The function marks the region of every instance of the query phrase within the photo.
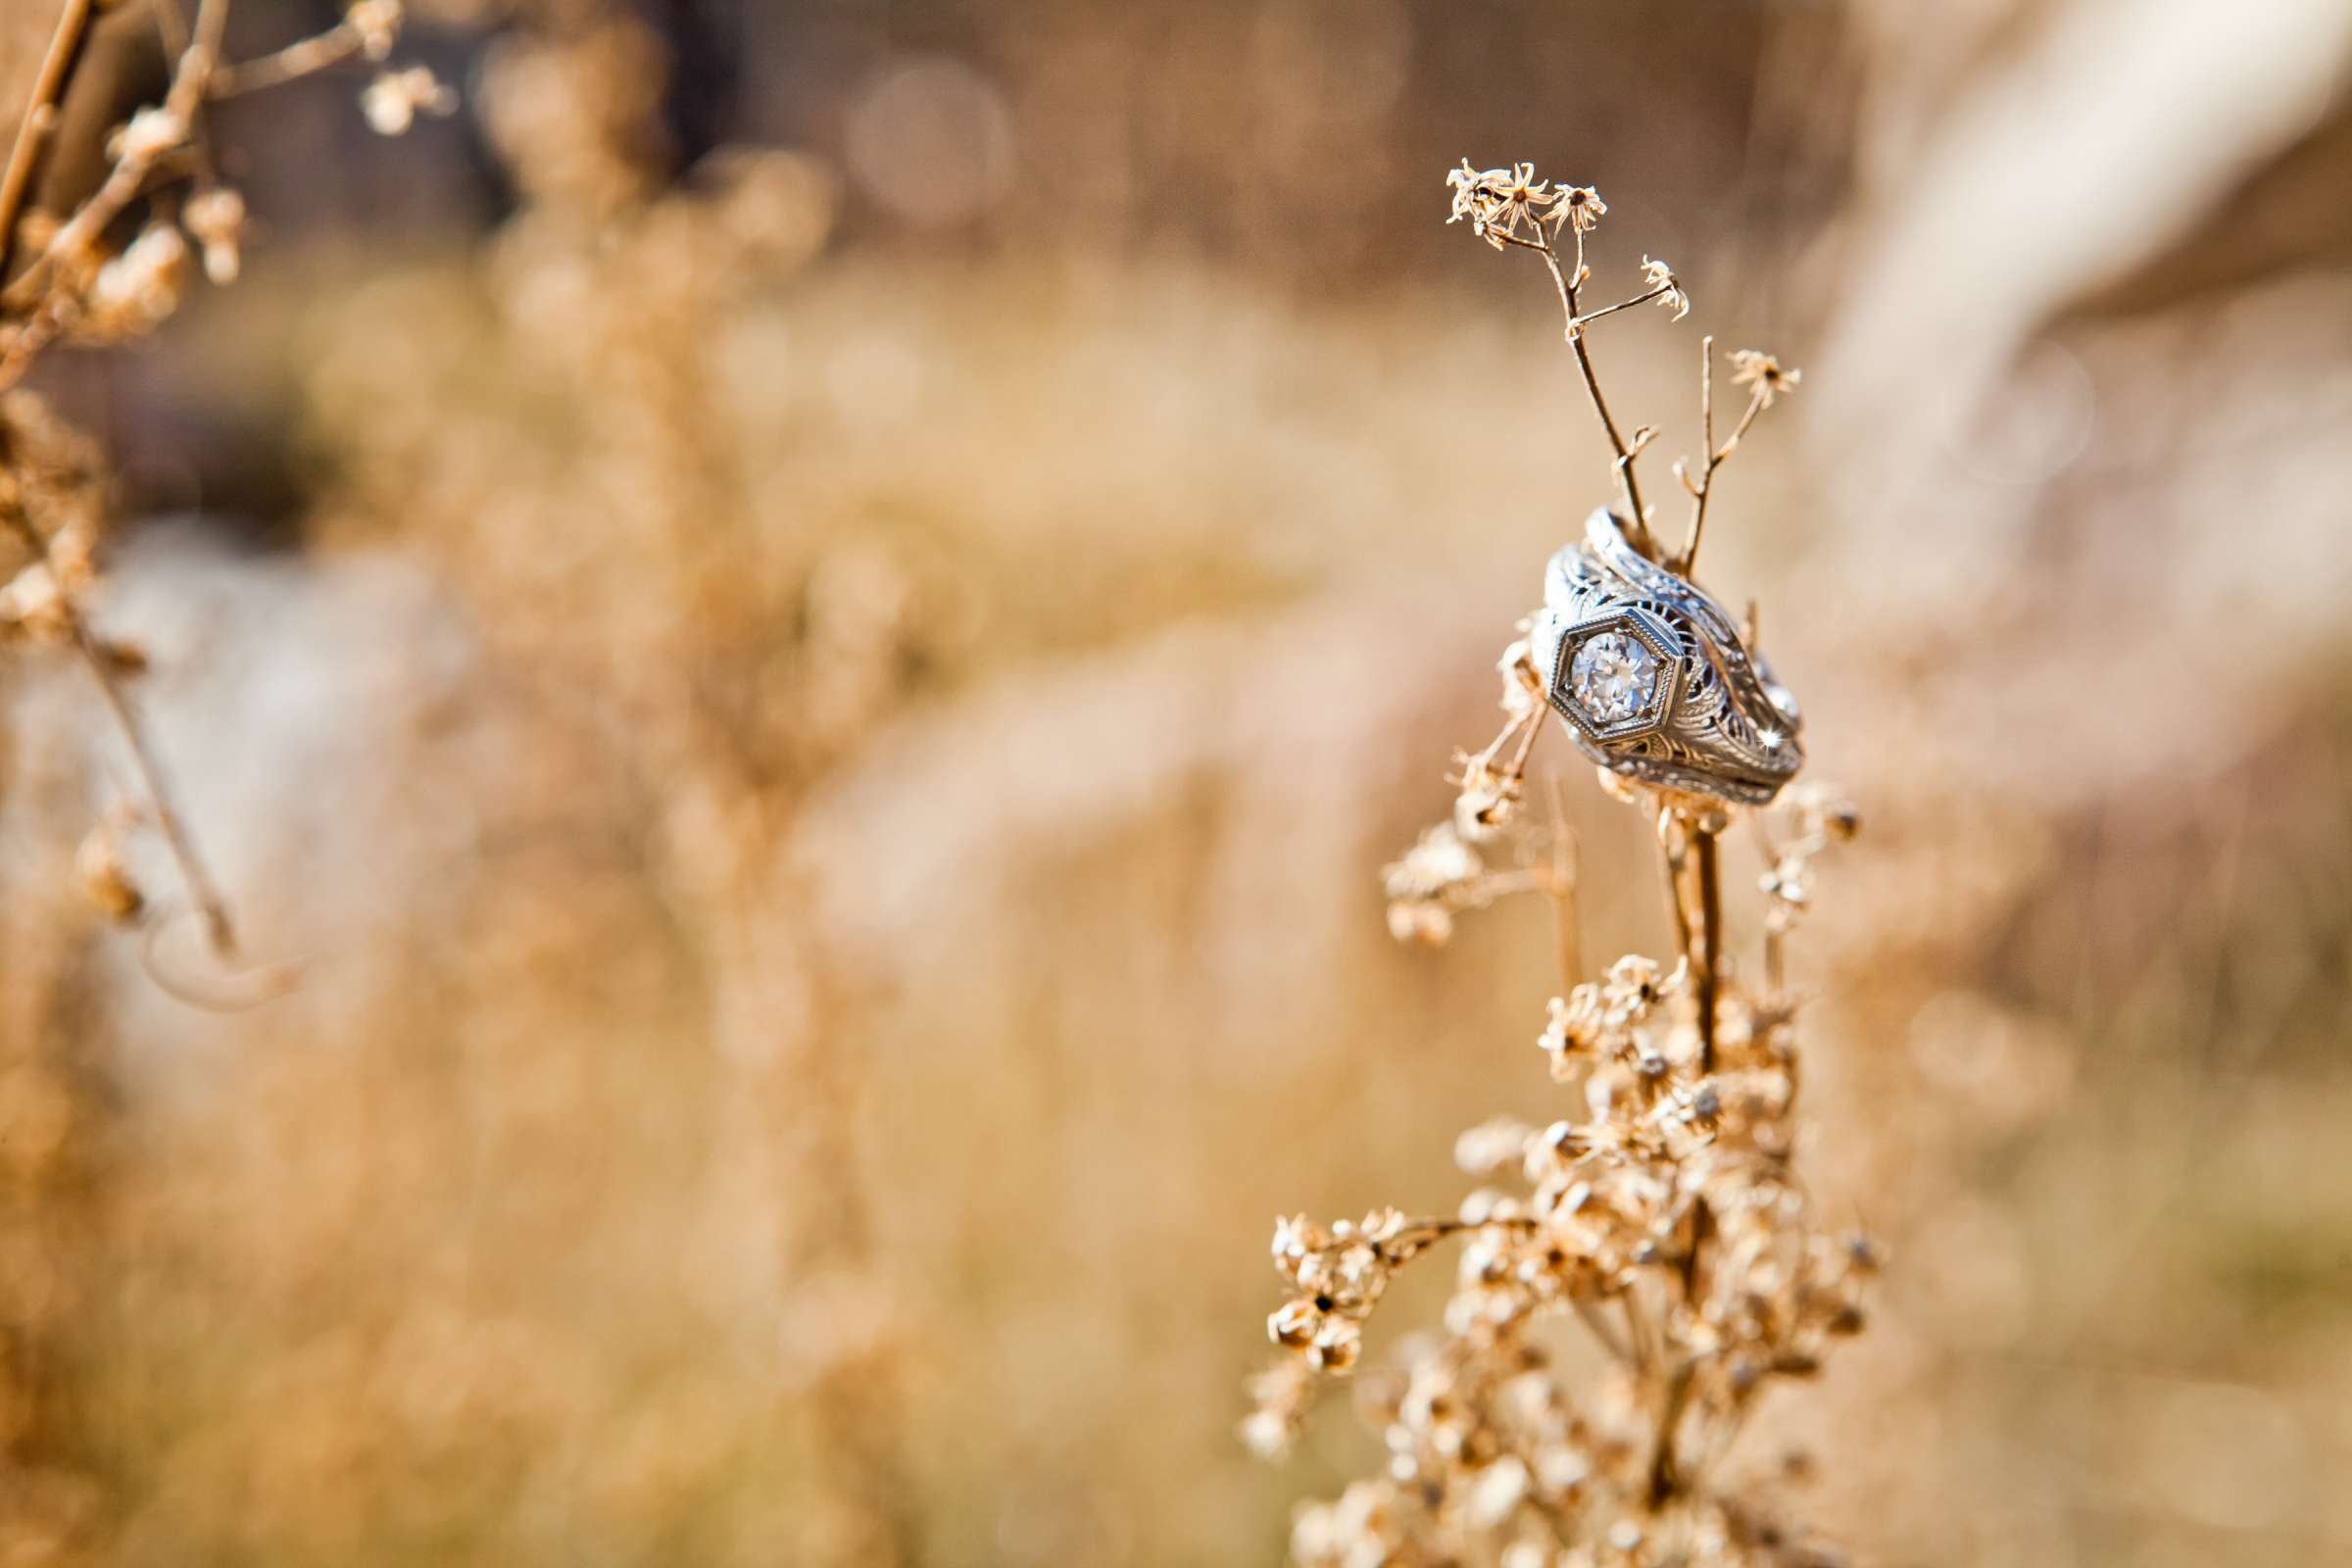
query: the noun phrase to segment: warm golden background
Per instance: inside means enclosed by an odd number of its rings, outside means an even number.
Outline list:
[[[1813,1520],[1886,1564],[2317,1564],[2352,1561],[2352,13],[2338,1],[1177,2],[416,0],[405,49],[463,89],[459,115],[378,140],[336,76],[222,111],[215,127],[264,229],[236,287],[195,299],[153,347],[50,362],[40,385],[106,442],[122,476],[107,628],[147,643],[158,735],[258,954],[309,959],[297,994],[223,1017],[171,1001],[76,898],[71,857],[122,762],[75,669],[13,660],[0,806],[0,1564],[1164,1565],[1274,1561],[1290,1506],[1366,1460],[1338,1408],[1287,1472],[1253,1466],[1231,1435],[1276,1284],[1263,1248],[1275,1212],[1449,1207],[1454,1132],[1495,1110],[1549,1114],[1536,1034],[1555,980],[1544,908],[1499,909],[1436,956],[1389,944],[1374,870],[1446,803],[1446,753],[1492,732],[1493,660],[1607,475],[1540,269],[1443,226],[1446,168],[1525,158],[1605,193],[1595,275],[1630,290],[1644,253],[1673,259],[1698,307],[1594,328],[1619,409],[1691,451],[1699,327],[1806,369],[1722,481],[1704,573],[1728,599],[1761,598],[1774,658],[1809,706],[1814,769],[1863,802],[1870,831],[1828,867],[1796,964],[1817,991],[1808,1155],[1824,1209],[1891,1243],[1882,1312],[1822,1385],[1781,1396],[1745,1443],[1814,1446]],[[1590,952],[1667,944],[1642,832],[1549,738],[1584,838]],[[333,5],[242,3],[231,40],[249,54],[333,21]],[[51,7],[20,0],[0,27],[12,106]]]

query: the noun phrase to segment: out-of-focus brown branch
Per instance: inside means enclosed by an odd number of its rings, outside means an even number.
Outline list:
[[[1614,453],[1616,469],[1629,508],[1627,542],[1647,560],[1659,560],[1659,549],[1649,529],[1634,467],[1635,451],[1629,448],[1605,401],[1587,343],[1579,312],[1579,291],[1583,270],[1581,230],[1578,239],[1578,255],[1572,273],[1565,266],[1549,234],[1538,223],[1536,248],[1541,252],[1554,281],[1567,319],[1565,333],[1592,401]]]
[[[87,305],[88,266],[109,226],[159,180],[205,174],[211,167],[200,118],[208,99],[269,86],[389,47],[398,10],[378,7],[365,25],[355,10],[334,28],[241,68],[226,67],[220,58],[230,0],[198,0],[192,24],[182,17],[178,0],[154,0],[138,24],[154,26],[171,60],[161,102],[137,108],[107,152],[106,173],[85,196],[78,189],[58,206],[72,210],[26,266],[12,277],[5,271],[37,166],[88,34],[98,0],[67,0],[0,178],[0,312],[10,329],[0,356],[0,392],[22,380],[41,352],[74,326]],[[138,707],[77,600],[80,588],[13,488],[0,502],[0,524],[22,541],[39,567],[51,575],[63,634],[89,672],[128,747],[149,814],[169,849],[215,956],[233,958],[237,940],[228,907],[175,804],[174,793]],[[188,225],[209,250],[236,221],[232,214]]]
[[[1695,978],[1694,996],[1697,1009],[1700,1050],[1699,1069],[1703,1075],[1715,1069],[1718,999],[1722,968],[1721,955],[1723,922],[1717,831],[1702,822],[1692,832],[1692,873],[1696,888],[1700,957]]]
[[[204,923],[208,942],[219,956],[233,957],[236,948],[233,924],[224,901],[177,808],[174,794],[138,710],[107,652],[92,632],[71,594],[60,589],[59,608],[72,646],[94,680],[128,748],[149,808]],[[19,538],[35,560],[55,567],[48,541],[19,503],[0,506],[0,523]]]
[[[365,50],[366,38],[348,20],[325,31],[251,61],[220,64],[212,73],[207,87],[208,97],[220,99],[274,87],[358,58]]]
[[[153,162],[180,144],[205,94],[207,81],[218,59],[228,8],[227,0],[201,0],[187,51],[182,55],[160,112],[179,133],[170,138],[126,136],[124,150],[102,186],[58,231],[38,259],[0,295],[0,307],[21,311],[42,300],[41,287],[67,258],[87,248],[140,192]],[[0,377],[0,390],[9,383]]]
[[[28,104],[21,122],[4,170],[0,170],[0,279],[5,277],[25,197],[42,143],[55,121],[59,96],[80,43],[90,13],[92,0],[67,0],[39,69]]]
[[[215,954],[226,958],[236,955],[236,938],[228,907],[184,822],[158,753],[147,734],[144,719],[126,692],[108,656],[76,612],[72,619],[72,634],[76,652],[91,674],[127,744],[156,823],[180,871]]]

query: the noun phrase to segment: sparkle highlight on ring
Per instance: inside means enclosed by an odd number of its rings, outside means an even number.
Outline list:
[[[1634,717],[1649,707],[1660,671],[1657,657],[1638,639],[1625,633],[1610,631],[1590,638],[1575,652],[1569,672],[1568,695],[1593,723],[1614,724]]]

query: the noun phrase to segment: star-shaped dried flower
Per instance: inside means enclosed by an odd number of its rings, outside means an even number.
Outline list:
[[[1794,390],[1801,380],[1802,370],[1783,368],[1775,357],[1755,350],[1740,350],[1732,354],[1735,383],[1747,386],[1763,408],[1770,408],[1780,394]]]
[[[1564,221],[1580,233],[1591,231],[1608,208],[1594,188],[1588,186],[1563,186],[1555,195],[1556,207],[1550,215],[1555,223]]]
[[[1522,162],[1507,169],[1475,170],[1465,158],[1460,168],[1449,172],[1446,183],[1454,192],[1448,223],[1469,220],[1478,234],[1499,250],[1519,235],[1520,228],[1538,223],[1562,196],[1546,181],[1536,178],[1534,165]]]
[[[1664,290],[1657,297],[1657,303],[1670,311],[1673,318],[1680,319],[1690,312],[1690,300],[1668,263],[1644,256],[1642,270],[1648,291]]]

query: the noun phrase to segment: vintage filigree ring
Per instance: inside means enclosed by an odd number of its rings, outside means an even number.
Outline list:
[[[1776,680],[1761,655],[1745,646],[1728,612],[1696,585],[1632,549],[1617,518],[1604,507],[1588,518],[1585,542],[1556,553],[1545,570],[1544,607],[1531,625],[1530,656],[1547,678],[1547,694],[1581,750],[1596,763],[1635,780],[1740,804],[1767,805],[1802,765],[1801,715],[1792,694]]]

